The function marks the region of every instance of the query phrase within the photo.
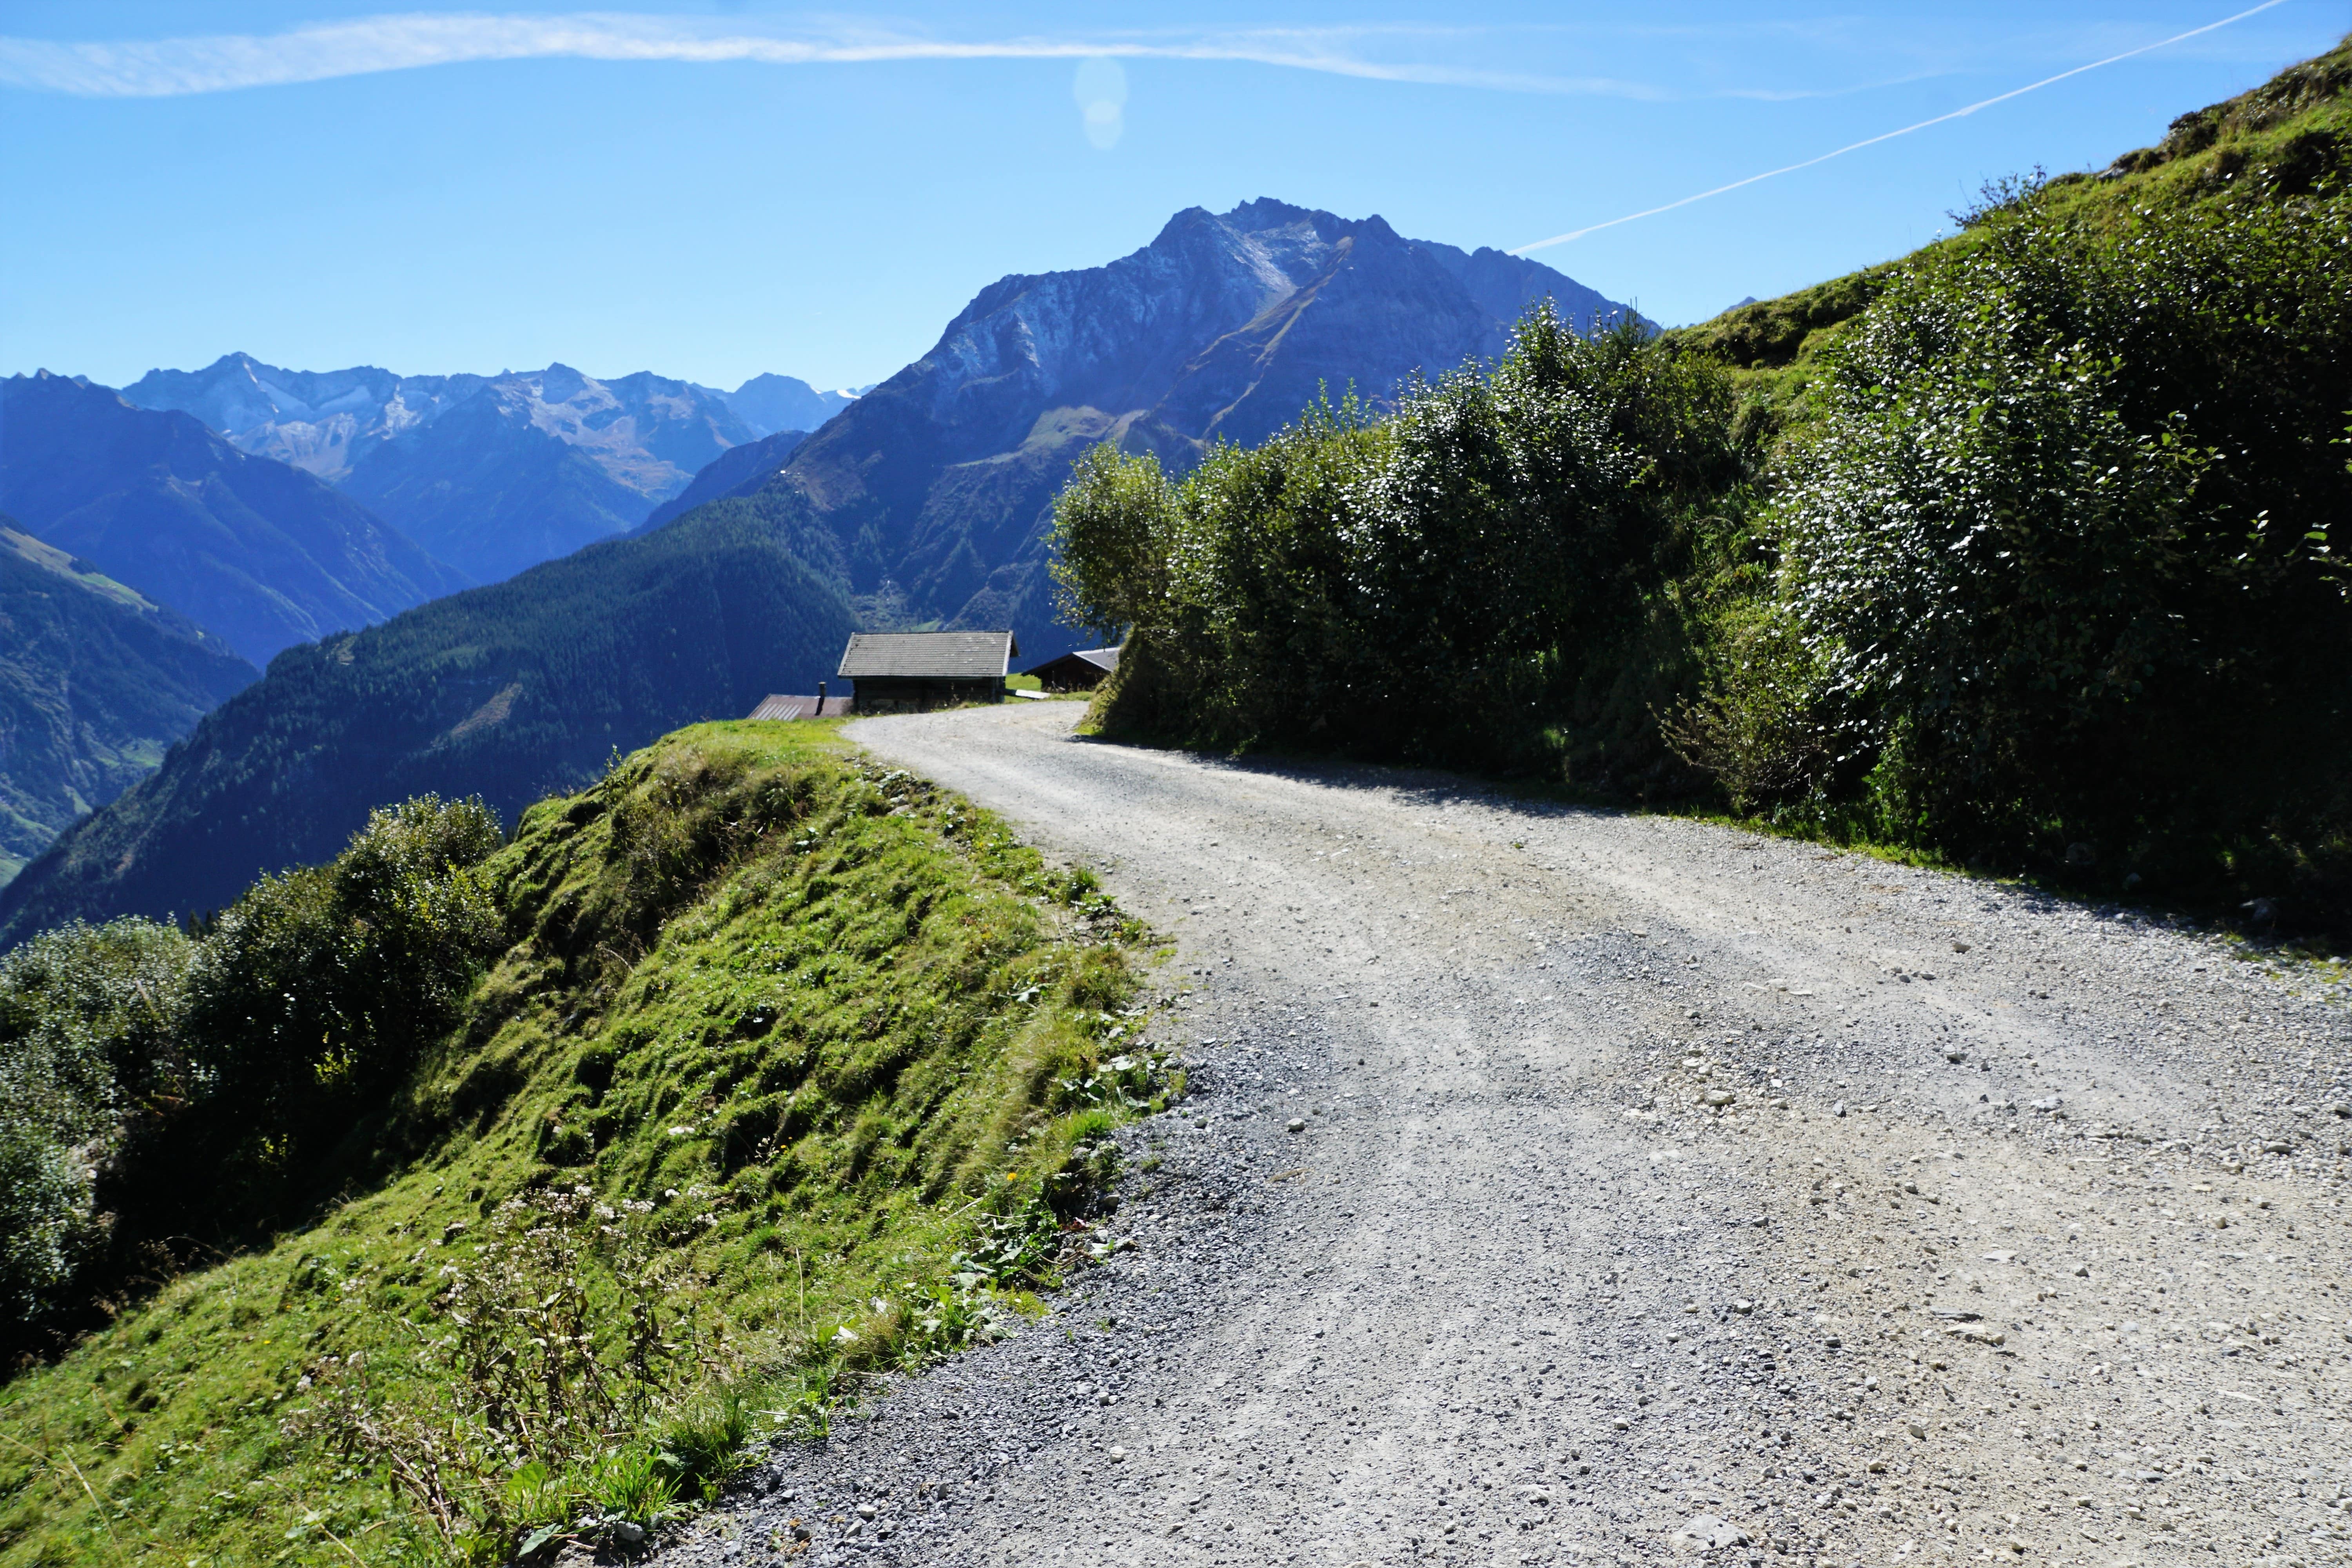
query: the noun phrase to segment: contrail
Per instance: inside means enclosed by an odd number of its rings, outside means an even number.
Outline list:
[[[2038,81],[1922,121],[1843,146],[1802,162],[1759,174],[1661,205],[1560,234],[1513,248],[1509,254],[1519,255],[1573,241],[1590,234],[1671,211],[1766,180],[1814,166],[1843,155],[1964,117],[2084,73],[2222,28],[2286,2],[2283,0],[2263,0],[2260,5],[2210,24],[2067,70]]]

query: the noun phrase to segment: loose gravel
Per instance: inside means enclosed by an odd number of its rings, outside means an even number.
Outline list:
[[[1007,816],[1045,849],[1096,867],[1124,907],[1175,939],[1157,1033],[1191,1062],[1189,1099],[1125,1134],[1133,1176],[1108,1237],[1129,1241],[1014,1338],[895,1385],[822,1444],[789,1447],[660,1558],[665,1564],[1369,1563],[1943,1563],[2311,1564],[2352,1562],[2346,1225],[2348,1020],[2210,938],[2006,888],[1688,822],[1529,804],[1453,777],[1386,770],[1224,762],[1076,739],[1070,703],[862,721],[855,739]]]

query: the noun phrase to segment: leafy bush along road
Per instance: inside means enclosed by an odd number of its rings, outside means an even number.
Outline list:
[[[54,932],[0,966],[0,1153],[11,1175],[3,1265],[12,1332],[115,1321],[0,1386],[0,1563],[344,1562],[360,1541],[370,1563],[506,1562],[524,1542],[628,1545],[726,1480],[751,1441],[818,1432],[881,1373],[1005,1331],[1074,1256],[1117,1160],[1108,1132],[1177,1088],[1140,1045],[1130,924],[1082,872],[1050,868],[984,812],[841,747],[830,723],[698,725],[618,763],[595,787],[533,806],[506,845],[478,805],[423,801],[380,816],[333,864],[267,880],[196,933],[133,921]]]
[[[1716,799],[1787,827],[2211,908],[2261,900],[2306,926],[2352,931],[2352,589],[2334,531],[2352,499],[2342,434],[2352,415],[2351,45],[2178,126],[2173,139],[2098,180],[2019,181],[1993,190],[1956,236],[1891,266],[1654,340],[1632,330],[1580,341],[1538,308],[1500,363],[1444,374],[1375,424],[1350,406],[1314,410],[1255,449],[1221,447],[1184,475],[1107,446],[1087,456],[1056,505],[1057,576],[1069,618],[1130,643],[1105,693],[1108,732],[1230,750],[1272,747],[1550,776],[1606,799]]]
[[[1686,822],[1517,804],[1448,775],[1222,762],[1073,739],[1068,707],[1027,706],[860,722],[850,732],[877,753],[961,790],[1056,850],[1100,865],[1123,904],[1176,936],[1192,1099],[1126,1133],[1145,1163],[1109,1231],[1134,1245],[1082,1279],[1045,1326],[910,1383],[820,1450],[789,1451],[749,1500],[662,1560],[684,1568],[808,1531],[811,1564],[877,1563],[1660,1561],[1741,1541],[1771,1562],[2152,1560],[2190,1542],[2232,1563],[2340,1558],[2347,1526],[2330,1503],[2347,1458],[2343,1144],[2352,1132],[2347,1020],[2208,940],[2004,888]]]

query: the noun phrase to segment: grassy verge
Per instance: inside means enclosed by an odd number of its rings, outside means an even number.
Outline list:
[[[1087,874],[1057,872],[969,804],[862,760],[824,724],[742,723],[685,730],[618,764],[597,787],[534,806],[488,867],[509,943],[467,1000],[464,1019],[369,1134],[384,1179],[270,1246],[176,1279],[54,1363],[20,1369],[0,1393],[0,1564],[486,1562],[578,1534],[626,1543],[722,1481],[747,1444],[819,1428],[866,1375],[1000,1332],[1025,1309],[1025,1292],[1086,1253],[1082,1232],[1117,1161],[1104,1132],[1180,1088],[1141,1047],[1134,926],[1097,894]]]

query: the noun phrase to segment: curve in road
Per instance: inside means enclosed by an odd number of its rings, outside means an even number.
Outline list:
[[[1072,1285],[1043,1324],[899,1386],[824,1445],[787,1450],[667,1560],[997,1563],[1748,1563],[2347,1561],[2344,1213],[2347,1020],[2203,937],[2005,888],[1703,825],[1527,803],[1442,774],[1225,762],[1078,740],[1070,703],[862,721],[857,741],[1004,816],[1049,852],[1095,866],[1127,910],[1175,938],[1158,1030],[1192,1062],[1192,1099],[1127,1134],[1137,1183],[1105,1237],[1131,1243]]]

